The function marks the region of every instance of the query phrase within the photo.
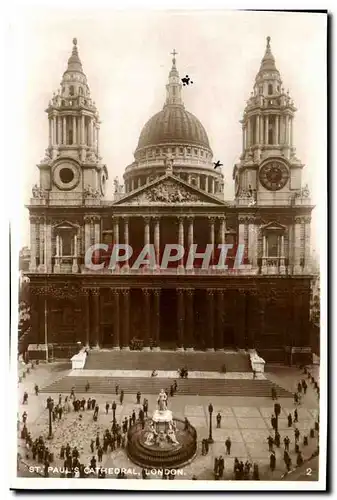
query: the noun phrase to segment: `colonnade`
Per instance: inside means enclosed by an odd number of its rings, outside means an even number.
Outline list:
[[[283,115],[270,113],[265,115],[259,114],[248,117],[242,127],[242,137],[243,141],[242,146],[243,152],[247,148],[256,145],[282,145],[292,147],[293,145],[293,119],[291,115],[287,114]],[[273,119],[272,140],[269,140],[269,129]],[[255,135],[253,132],[255,127]]]
[[[93,116],[81,113],[79,116],[74,116],[69,114],[65,115],[60,115],[53,113],[49,118],[49,147],[53,148],[54,147],[64,145],[72,145],[96,147],[98,154],[99,152],[99,125]],[[66,132],[72,131],[72,141],[69,143],[69,136]]]

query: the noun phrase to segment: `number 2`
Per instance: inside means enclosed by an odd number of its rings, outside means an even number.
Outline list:
[[[307,476],[311,476],[312,470],[311,468],[307,468],[306,470],[306,474]]]

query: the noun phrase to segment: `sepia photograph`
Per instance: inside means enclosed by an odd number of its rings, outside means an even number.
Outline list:
[[[18,136],[12,168],[20,186],[14,221],[11,225],[12,249],[11,391],[13,398],[11,409],[11,489],[204,490],[239,491],[326,490],[327,458],[327,381],[326,242],[327,220],[327,12],[211,10],[205,5],[195,10],[119,9],[92,3],[81,10],[64,5],[26,9],[9,23],[6,35],[10,58],[9,73],[21,75],[9,94],[18,109]]]

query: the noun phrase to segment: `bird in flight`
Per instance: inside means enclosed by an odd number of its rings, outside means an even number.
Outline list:
[[[214,166],[214,170],[215,169],[219,167],[223,166],[223,164],[218,160],[217,162],[213,162]]]

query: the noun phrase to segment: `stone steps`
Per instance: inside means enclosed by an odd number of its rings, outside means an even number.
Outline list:
[[[70,393],[72,387],[75,387],[75,393],[85,393],[85,386],[88,381],[90,385],[89,394],[111,394],[115,395],[115,386],[119,385],[120,389],[124,390],[125,394],[136,394],[139,390],[144,394],[158,394],[162,388],[169,388],[173,382],[172,378],[164,378],[158,379],[149,377],[145,378],[127,377],[114,378],[110,377],[85,377],[67,376],[43,388],[40,392],[51,393],[60,393],[65,394]],[[178,395],[189,395],[212,396],[271,397],[271,388],[274,384],[270,381],[266,379],[262,380],[236,379],[177,379],[178,385]],[[279,397],[292,397],[291,393],[281,387],[277,387],[277,392]]]
[[[210,352],[206,352],[154,351],[95,351],[91,350],[87,358],[85,369],[92,370],[160,370],[175,371],[185,366],[191,371],[216,371],[221,372],[224,364],[226,367],[226,372],[252,372],[251,368],[249,355],[244,352],[226,352],[222,351]]]

